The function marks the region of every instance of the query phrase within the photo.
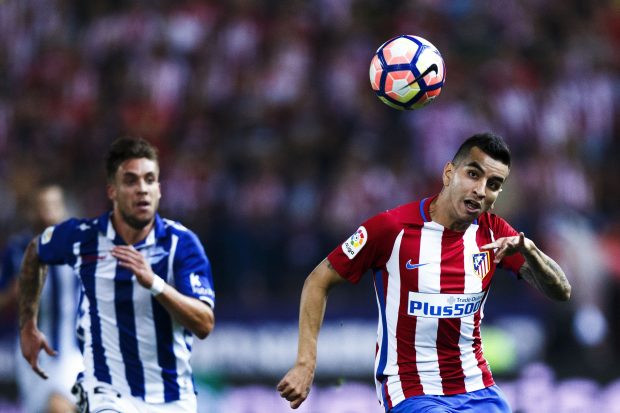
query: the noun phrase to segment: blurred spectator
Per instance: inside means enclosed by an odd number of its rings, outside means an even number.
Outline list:
[[[46,354],[41,355],[40,364],[50,375],[50,380],[44,380],[37,375],[22,356],[19,344],[15,345],[16,378],[19,387],[21,404],[27,412],[65,413],[75,409],[74,400],[70,390],[78,374],[83,368],[82,358],[75,333],[75,322],[77,314],[79,289],[77,278],[70,266],[50,266],[46,275],[47,281],[41,293],[41,305],[39,315],[39,325],[49,341],[51,348],[58,353],[53,358]],[[12,237],[3,255],[0,283],[0,312],[4,315],[11,315],[17,321],[18,278],[23,256],[27,246],[35,235],[65,219],[67,213],[62,189],[56,185],[45,185],[31,190],[31,194],[26,210],[32,227]],[[17,338],[17,327],[13,332]]]

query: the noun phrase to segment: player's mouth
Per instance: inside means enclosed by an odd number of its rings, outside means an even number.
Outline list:
[[[476,213],[480,213],[482,209],[482,205],[479,202],[471,200],[466,199],[464,202],[465,207],[468,213],[474,214]]]
[[[138,209],[140,211],[150,211],[151,205],[151,203],[147,201],[139,201],[134,204],[137,210]]]

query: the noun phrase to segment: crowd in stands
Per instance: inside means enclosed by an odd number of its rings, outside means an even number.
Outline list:
[[[497,289],[501,300],[491,305],[496,315],[520,310],[537,318],[550,334],[564,326],[570,334],[558,332],[557,340],[572,340],[588,348],[619,355],[620,308],[613,305],[619,286],[620,206],[620,8],[615,0],[538,0],[508,1],[433,0],[411,1],[351,0],[248,0],[66,1],[25,0],[0,2],[0,247],[26,223],[20,208],[30,188],[43,181],[60,183],[70,195],[75,213],[95,217],[108,207],[104,189],[103,153],[110,142],[121,135],[142,136],[158,146],[162,160],[162,214],[185,223],[199,234],[213,265],[219,314],[224,318],[296,318],[298,297],[306,274],[333,248],[350,235],[364,219],[382,210],[439,192],[441,169],[461,141],[473,133],[490,130],[503,135],[513,150],[513,169],[495,211],[558,257],[573,285],[573,300],[560,310],[525,289],[516,295],[515,281],[503,276]],[[379,102],[369,86],[368,69],[373,52],[387,39],[404,33],[422,36],[439,48],[447,66],[446,85],[434,103],[419,111],[399,112]],[[375,317],[375,303],[369,283],[339,296],[331,311],[347,316]]]

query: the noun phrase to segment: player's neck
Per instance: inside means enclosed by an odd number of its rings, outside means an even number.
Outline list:
[[[441,225],[445,228],[455,231],[462,232],[466,231],[468,227],[473,223],[469,221],[462,221],[455,218],[450,212],[450,204],[443,190],[431,203],[429,209],[431,220]]]
[[[132,245],[144,240],[152,229],[154,224],[154,219],[144,227],[139,229],[135,228],[128,223],[117,213],[112,213],[112,222],[114,229],[119,237],[125,241],[128,245]]]

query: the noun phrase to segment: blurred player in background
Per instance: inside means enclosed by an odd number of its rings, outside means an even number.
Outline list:
[[[518,233],[503,219],[490,213],[510,170],[510,152],[502,137],[486,133],[472,136],[461,145],[454,157],[443,169],[443,187],[440,194],[386,211],[368,220],[346,241],[330,253],[306,279],[301,298],[297,360],[278,385],[279,394],[295,409],[307,398],[313,379],[316,365],[317,341],[329,289],[345,280],[356,283],[367,270],[372,268],[379,312],[378,337],[375,364],[375,375],[378,397],[386,412],[399,413],[466,412],[509,413],[510,408],[496,385],[482,351],[480,324],[492,276],[497,266],[513,271],[548,297],[564,301],[570,298],[571,287],[561,268],[522,233]]]
[[[54,265],[48,267],[47,276],[48,281],[41,293],[38,321],[41,331],[55,352],[54,356],[42,355],[39,360],[42,369],[48,371],[53,380],[43,380],[35,374],[22,357],[16,357],[16,378],[20,393],[20,402],[26,412],[65,413],[75,411],[75,398],[71,393],[71,388],[78,374],[83,369],[82,358],[75,333],[75,326],[79,293],[79,281],[69,265]],[[18,275],[24,252],[35,233],[39,233],[48,226],[55,225],[67,217],[63,191],[58,185],[45,185],[33,191],[28,207],[31,229],[24,231],[11,239],[3,257],[0,285],[1,293],[0,306],[3,313],[11,306],[16,305],[18,293]]]
[[[45,265],[67,263],[73,266],[81,281],[85,300],[78,322],[78,335],[82,341],[85,371],[74,387],[80,412],[193,412],[198,411],[190,361],[192,333],[202,339],[210,333],[214,325],[214,296],[210,263],[198,238],[194,233],[180,224],[160,217],[157,212],[160,198],[159,166],[156,148],[143,139],[122,138],[113,142],[106,158],[107,194],[112,203],[112,210],[94,219],[70,219],[45,230],[31,241],[27,248],[21,271],[19,309],[21,348],[24,356],[39,375],[47,377],[36,358],[40,350],[52,351],[47,340],[38,329],[36,318],[39,307],[39,292],[43,285]]]

